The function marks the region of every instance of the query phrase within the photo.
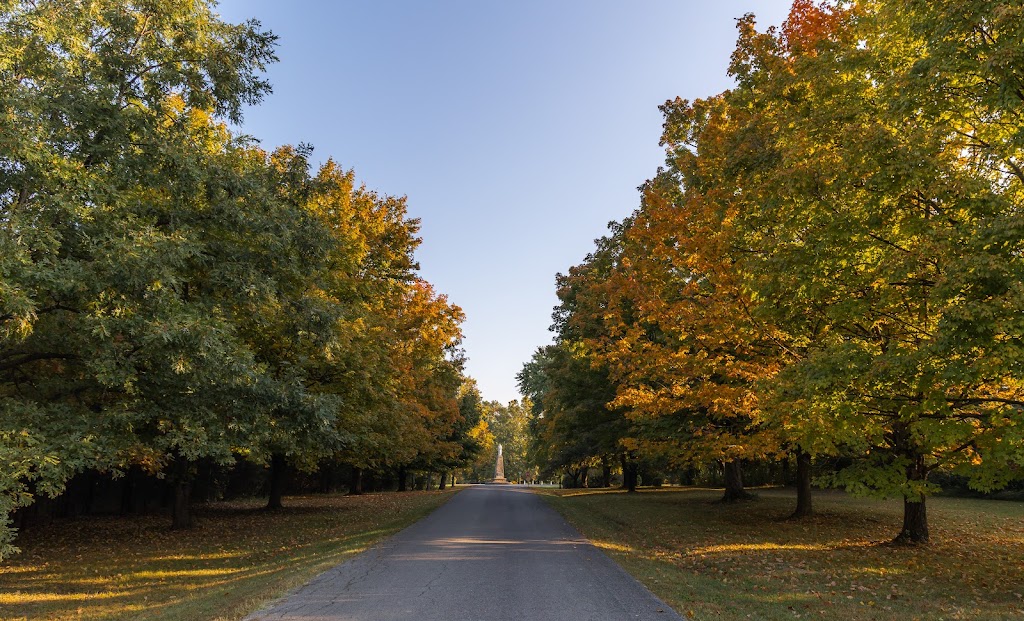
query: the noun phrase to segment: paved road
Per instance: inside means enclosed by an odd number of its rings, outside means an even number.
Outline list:
[[[262,621],[612,621],[639,620],[682,621],[675,613],[591,544],[532,492],[517,486],[490,485],[471,487],[460,492],[437,511],[373,549],[326,572],[276,604],[247,618]]]

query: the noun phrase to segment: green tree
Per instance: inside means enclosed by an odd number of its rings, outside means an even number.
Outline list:
[[[744,189],[760,195],[760,208],[749,208],[739,216],[750,286],[762,299],[774,301],[760,308],[801,347],[772,387],[776,408],[794,428],[827,444],[841,442],[858,454],[856,462],[830,479],[852,491],[904,498],[904,522],[896,541],[925,542],[929,537],[924,499],[936,488],[926,480],[938,468],[964,473],[978,489],[994,489],[1014,477],[1021,455],[1021,328],[1020,175],[1014,169],[1020,159],[1019,125],[1021,98],[1013,95],[1020,82],[1008,64],[1021,40],[1021,13],[997,3],[939,4],[882,2],[829,7],[799,1],[781,32],[756,33],[750,20],[744,20],[732,70],[740,85],[729,97],[735,109],[754,110],[767,128],[776,162],[766,170],[743,176]]]
[[[446,441],[458,447],[458,452],[440,463],[442,470],[440,486],[444,489],[446,478],[450,472],[454,485],[456,472],[469,466],[485,451],[485,439],[477,431],[483,420],[483,401],[475,380],[466,377],[459,388],[458,405],[459,415],[452,427]]]
[[[582,345],[559,342],[538,350],[518,375],[520,389],[532,403],[531,438],[531,461],[544,468],[544,476],[563,471],[579,480],[583,470],[598,466],[602,471],[602,486],[608,486],[613,468],[617,467],[625,450],[622,442],[631,428],[621,409],[610,408],[609,403],[615,398],[615,387],[604,370],[595,367],[593,359]]]
[[[329,448],[322,460],[343,462],[351,468],[350,492],[360,493],[362,471],[398,469],[401,488],[407,468],[446,469],[464,448],[458,432],[461,419],[457,394],[462,380],[461,330],[462,312],[417,275],[418,221],[408,217],[405,199],[381,195],[356,185],[354,174],[328,161],[313,181],[305,206],[328,230],[332,239],[325,273],[310,296],[323,308],[323,321],[329,321],[332,333],[324,343],[325,351],[308,359],[308,389],[315,395],[336,397],[337,408],[331,445],[312,445],[316,449]]]
[[[494,475],[494,467],[496,463],[498,444],[502,445],[505,475],[508,480],[513,482],[533,479],[534,467],[528,460],[529,440],[529,430],[531,403],[527,400],[522,401],[514,400],[505,405],[495,401],[484,402],[484,415],[489,431],[493,436],[494,448],[485,463],[490,465],[483,478],[489,481]]]
[[[311,178],[308,165],[309,146],[280,148],[270,155],[255,152],[265,162],[262,186],[274,199],[292,207],[287,214],[278,214],[278,235],[287,242],[286,252],[275,259],[281,275],[276,281],[277,295],[258,308],[237,307],[236,320],[263,370],[265,390],[273,402],[258,425],[253,427],[246,456],[250,461],[267,462],[270,467],[268,509],[281,508],[287,464],[304,471],[313,472],[322,460],[337,452],[349,435],[335,423],[347,395],[324,389],[324,370],[338,364],[341,350],[352,349],[346,318],[357,315],[363,301],[356,290],[330,296],[324,292],[337,285],[340,266],[357,266],[361,241],[352,229],[338,228],[326,220],[317,204],[333,181],[334,163],[328,162],[319,176]],[[359,213],[347,214],[349,222],[361,223]],[[252,200],[255,192],[249,191],[246,200]]]
[[[273,294],[274,258],[283,246],[273,235],[280,204],[240,200],[255,181],[248,149],[225,130],[219,119],[239,121],[242,105],[258,102],[269,87],[257,74],[273,57],[274,37],[254,22],[238,25],[223,23],[206,3],[151,2],[141,8],[114,1],[83,3],[54,0],[5,3],[0,34],[0,143],[5,146],[0,158],[0,384],[2,437],[24,468],[5,479],[3,511],[31,501],[33,493],[56,494],[72,473],[85,467],[117,468],[133,462],[158,471],[171,456],[184,462],[204,455],[223,460],[240,444],[261,407],[241,407],[247,400],[259,404],[260,371],[231,321],[232,310]],[[9,530],[0,544],[9,553]]]

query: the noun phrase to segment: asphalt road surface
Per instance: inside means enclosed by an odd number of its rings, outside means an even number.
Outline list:
[[[510,485],[489,485],[468,487],[426,518],[365,553],[330,570],[271,606],[248,617],[252,621],[550,621],[614,621],[637,620],[682,621],[679,616],[586,540],[541,499],[526,488]]]

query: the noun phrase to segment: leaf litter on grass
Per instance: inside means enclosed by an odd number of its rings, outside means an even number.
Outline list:
[[[373,494],[360,496],[318,495],[287,497],[285,509],[269,512],[261,509],[265,501],[255,500],[211,503],[198,508],[199,527],[189,531],[170,531],[168,517],[159,515],[129,517],[101,516],[62,520],[25,531],[19,541],[24,553],[0,564],[0,621],[27,619],[78,620],[151,619],[184,620],[240,617],[264,600],[302,582],[424,515],[450,497],[450,491]]]
[[[802,520],[786,520],[795,498],[790,490],[760,490],[760,501],[730,505],[715,502],[721,491],[669,488],[631,495],[614,491],[587,494],[553,491],[552,503],[575,525],[679,611],[693,611],[693,618],[748,619],[826,618],[831,619],[1018,619],[1024,615],[1024,602],[1019,595],[1024,589],[1024,503],[952,498],[929,499],[933,543],[926,546],[908,547],[887,545],[901,522],[902,503],[855,498],[834,491],[816,494],[816,515]],[[623,522],[627,527],[611,529],[608,524]]]

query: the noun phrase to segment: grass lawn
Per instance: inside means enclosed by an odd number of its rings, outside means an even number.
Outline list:
[[[721,490],[670,488],[628,494],[617,491],[579,490],[538,490],[571,523],[683,616],[698,619],[805,619],[930,621],[949,620],[1024,619],[1024,502],[947,498],[928,499],[931,545],[914,547],[896,547],[884,544],[896,534],[902,522],[902,501],[882,501],[854,498],[839,492],[816,493],[816,516],[795,522],[785,519],[795,506],[795,492],[775,489],[758,490],[759,500],[731,505],[717,503]]]
[[[56,521],[48,527],[26,530],[16,542],[23,552],[0,564],[0,620],[9,621],[24,619],[81,620],[141,619],[168,621],[238,619],[257,607],[422,517],[452,497],[452,491],[369,494],[363,496],[319,495],[285,497],[285,509],[276,513],[261,510],[265,500],[217,503],[198,508],[199,528],[184,532],[169,532],[169,517],[92,517]]]

